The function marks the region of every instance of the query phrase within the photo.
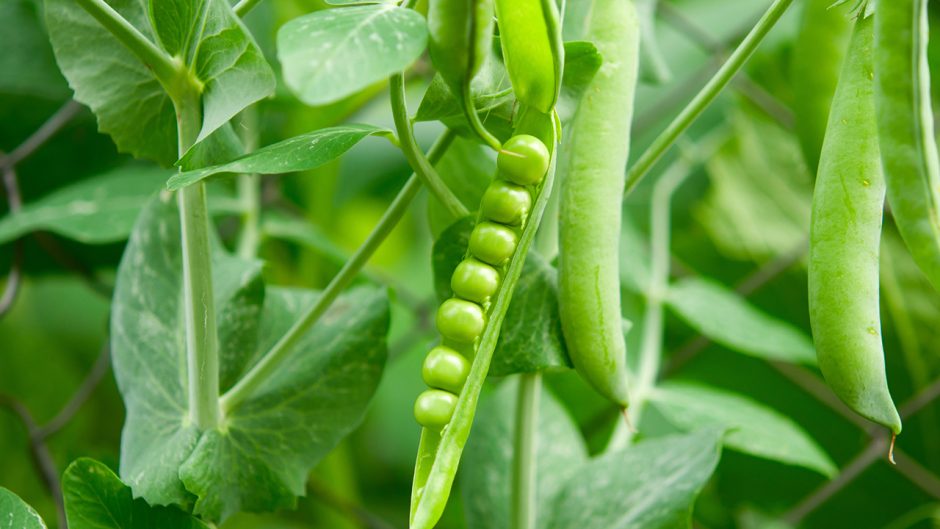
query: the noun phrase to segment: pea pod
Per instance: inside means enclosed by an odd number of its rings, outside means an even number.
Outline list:
[[[852,28],[851,20],[846,10],[832,7],[833,0],[806,0],[799,32],[794,46],[791,74],[794,96],[793,108],[796,132],[808,167],[812,173],[816,172],[833,96],[841,69]]]
[[[892,430],[896,434],[901,431],[901,421],[887,387],[879,310],[879,249],[885,192],[875,119],[872,53],[873,41],[873,20],[869,17],[857,20],[833,102],[821,154],[812,207],[809,271],[809,312],[819,366],[829,386],[849,407],[861,415]]]
[[[619,245],[621,214],[634,94],[637,79],[639,34],[637,15],[632,1],[614,0],[596,0],[590,18],[587,38],[593,42],[604,59],[604,63],[589,86],[569,127],[563,148],[567,162],[561,177],[559,236],[560,247],[559,270],[559,307],[562,327],[571,360],[581,375],[600,393],[623,408],[628,404],[626,349],[622,330],[619,273]]]
[[[564,50],[557,7],[554,0],[496,0],[496,9],[503,55],[513,89],[519,101],[538,110],[544,114],[551,114],[559,95],[564,57]]]
[[[506,150],[500,156],[513,156],[512,164],[504,162],[499,166],[521,171],[513,174],[500,173],[501,181],[494,182],[495,188],[506,188],[508,180],[516,181],[514,190],[533,194],[535,200],[513,200],[508,203],[519,205],[519,211],[504,212],[513,224],[500,224],[499,220],[481,213],[476,227],[484,227],[474,244],[473,236],[465,259],[456,269],[452,281],[456,297],[443,302],[437,324],[445,339],[443,345],[433,349],[425,364],[424,379],[438,388],[422,393],[415,405],[416,418],[423,427],[419,446],[412,491],[410,525],[411,529],[430,529],[437,523],[446,505],[464,446],[470,433],[476,407],[496,346],[502,322],[552,189],[556,117],[542,114],[531,108],[523,111],[515,130],[537,135],[542,148],[531,151],[535,138],[519,140],[517,136],[506,143],[509,149],[514,145],[526,145],[519,152]],[[455,405],[440,390],[451,390],[459,387]],[[468,371],[461,367],[461,358],[473,358]],[[533,152],[538,153],[527,163],[517,163]],[[532,181],[533,169],[543,173],[537,181]],[[478,314],[483,314],[483,328],[479,327]],[[528,184],[521,188],[517,182],[527,179]]]
[[[940,291],[940,183],[940,164],[935,143],[927,52],[927,0],[891,0],[877,2],[875,9],[875,97],[878,120],[878,131],[887,185],[888,200],[896,224],[916,263],[936,289]]]
[[[433,64],[460,103],[471,127],[482,139],[496,149],[500,148],[499,141],[488,132],[482,123],[474,107],[470,89],[472,80],[481,69],[491,46],[493,35],[493,0],[430,0],[428,8],[429,52]]]

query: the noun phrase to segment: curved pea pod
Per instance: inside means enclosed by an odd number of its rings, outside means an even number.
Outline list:
[[[901,432],[901,421],[887,387],[879,308],[879,249],[885,192],[877,135],[874,103],[872,65],[873,22],[870,17],[857,22],[834,98],[821,154],[812,207],[809,271],[809,312],[819,365],[828,384],[840,399],[857,413],[897,433]]]
[[[566,133],[562,157],[568,161],[562,169],[559,232],[559,307],[562,327],[571,360],[580,374],[601,394],[623,408],[628,404],[626,349],[622,329],[619,271],[619,246],[621,215],[634,95],[637,78],[639,29],[633,2],[618,0],[596,0],[590,20],[588,37],[597,47],[605,61],[588,88]]]
[[[888,200],[896,224],[916,263],[936,289],[940,290],[940,174],[930,99],[930,83],[927,59],[927,0],[891,0],[877,2],[875,9],[875,97],[878,120],[878,132],[887,185]]]
[[[496,0],[496,10],[504,59],[513,89],[519,101],[545,114],[551,114],[560,92],[564,54],[558,10],[554,0]]]
[[[429,53],[434,66],[460,103],[471,126],[484,140],[495,148],[499,146],[498,140],[486,131],[475,110],[470,91],[471,82],[483,65],[492,42],[494,26],[493,19],[494,5],[492,0],[430,0],[428,8]]]
[[[833,0],[806,0],[798,35],[794,45],[791,74],[794,97],[793,107],[795,128],[807,166],[814,174],[817,169],[830,109],[852,28],[851,19],[847,9],[832,7]]]

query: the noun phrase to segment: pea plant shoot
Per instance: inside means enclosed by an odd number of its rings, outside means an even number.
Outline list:
[[[940,430],[934,405],[940,386],[940,174],[930,78],[938,63],[927,49],[935,7],[924,0],[776,0],[743,4],[725,0],[1,0],[0,10],[0,165],[8,210],[0,219],[1,266],[9,266],[0,312],[0,529],[289,528],[594,529],[912,527],[940,517]]]

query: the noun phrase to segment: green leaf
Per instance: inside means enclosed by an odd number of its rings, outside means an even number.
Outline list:
[[[660,529],[691,528],[692,508],[696,497],[713,472],[720,458],[721,430],[707,429],[685,435],[671,436],[645,441],[622,451],[606,454],[581,467],[570,480],[556,503],[549,529]]]
[[[97,116],[100,129],[111,136],[120,150],[168,166],[178,158],[178,147],[175,111],[171,100],[154,73],[73,0],[45,0],[47,26],[59,66],[75,92],[75,98],[90,107]],[[131,0],[112,0],[108,3],[146,37],[165,47],[170,54],[180,53],[202,85],[202,125],[197,141],[204,140],[247,106],[273,93],[275,85],[274,75],[257,45],[225,0],[206,0],[196,3],[186,0],[163,0],[149,2],[155,7],[150,18],[146,2]]]
[[[16,239],[35,231],[49,231],[61,236],[86,244],[106,244],[126,240],[133,229],[137,217],[153,195],[162,189],[170,173],[166,170],[142,165],[128,165],[72,184],[24,206],[19,212],[0,218],[0,244]],[[214,215],[239,214],[244,207],[227,189],[214,189],[209,198],[210,213]]]
[[[5,488],[0,487],[0,529],[46,529],[46,525],[36,511],[22,500],[17,495]]]
[[[278,33],[278,56],[282,64],[286,85],[304,102],[311,105],[321,105],[337,101],[408,67],[425,49],[428,35],[424,18],[416,11],[386,4],[321,10],[294,19],[282,26]]]
[[[48,41],[39,20],[39,6],[34,2],[27,0],[7,0],[0,3],[0,51],[0,73],[0,92],[36,96],[57,100],[66,99],[69,94],[67,84],[58,70]]]
[[[278,174],[312,169],[339,157],[367,136],[391,134],[388,130],[368,125],[351,124],[326,128],[307,133],[270,145],[226,163],[180,173],[172,176],[167,182],[167,187],[172,191],[200,181],[213,175],[228,173]],[[190,154],[180,160],[180,164],[189,166],[190,162]]]
[[[565,42],[565,59],[560,97],[556,105],[560,117],[565,121],[573,117],[581,98],[601,66],[603,59],[594,44],[586,41]]]
[[[692,213],[724,255],[735,259],[762,262],[785,253],[800,244],[804,244],[809,227],[812,187],[812,180],[802,161],[802,155],[792,133],[763,117],[752,116],[738,109],[727,120],[733,127],[734,136],[705,162],[710,184],[704,200],[697,202]]]
[[[46,24],[58,64],[75,93],[75,99],[90,107],[97,117],[100,131],[110,135],[120,151],[168,166],[177,158],[176,118],[171,101],[151,71],[73,0],[45,0]],[[152,37],[144,3],[138,0],[111,0],[109,4],[147,37]]]
[[[137,494],[151,503],[193,505],[196,513],[214,521],[241,510],[266,511],[294,506],[296,496],[303,494],[308,471],[360,421],[378,382],[386,355],[385,336],[389,321],[387,298],[383,290],[372,288],[353,289],[339,298],[312,331],[307,332],[284,362],[286,367],[264,383],[255,394],[227,414],[220,430],[199,432],[189,423],[186,392],[184,332],[181,317],[181,263],[178,216],[172,201],[157,198],[141,215],[119,269],[112,313],[112,352],[116,377],[128,411],[122,439],[121,473]],[[233,384],[318,297],[314,292],[279,288],[263,289],[259,262],[246,262],[226,254],[214,244],[213,271],[222,365],[221,382],[223,391]]]
[[[668,383],[656,389],[651,398],[655,406],[670,422],[683,429],[692,430],[707,426],[721,426],[728,430],[723,443],[729,448],[759,457],[808,468],[828,477],[833,477],[837,471],[835,464],[811,437],[794,421],[776,411],[746,397],[711,387],[688,383]]]
[[[735,351],[760,358],[812,365],[816,364],[815,351],[811,339],[790,323],[774,318],[751,305],[741,296],[719,283],[706,279],[689,277],[681,280],[670,286],[667,300],[668,306],[692,327],[713,341]]]
[[[535,252],[529,252],[503,323],[489,372],[492,376],[503,376],[511,374],[572,367],[564,342],[558,310],[556,279],[556,270]],[[466,255],[470,232],[476,221],[472,216],[457,221],[444,231],[434,244],[432,259],[436,292],[440,301],[451,297],[450,279],[458,264]]]
[[[464,453],[460,478],[467,524],[470,529],[503,529],[511,527],[510,518],[512,468],[514,457],[513,443],[516,420],[516,404],[519,384],[516,379],[503,384],[484,400],[476,417],[471,438]],[[537,473],[536,512],[541,514],[537,521],[536,528],[548,527],[548,519],[558,495],[568,480],[588,458],[587,449],[577,426],[562,406],[549,391],[543,390],[540,395],[537,435]]]
[[[34,202],[27,204],[18,212],[0,219],[0,243],[8,242],[34,231],[45,230],[87,244],[104,244],[124,240],[128,236],[141,209],[160,187],[169,174],[166,170],[143,166],[126,166],[57,190]]]
[[[210,529],[202,521],[174,507],[150,506],[142,499],[135,499],[130,488],[126,485],[104,464],[88,458],[81,458],[72,463],[65,471],[62,482],[68,524],[71,529]]]

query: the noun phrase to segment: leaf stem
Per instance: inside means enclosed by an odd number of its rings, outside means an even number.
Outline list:
[[[251,259],[256,256],[260,242],[261,178],[258,174],[239,174],[237,182],[237,194],[243,208],[241,218],[242,224],[237,243],[237,255],[245,259]],[[242,113],[245,132],[242,137],[247,153],[254,152],[258,147],[258,133],[257,112],[252,108],[248,108]]]
[[[537,463],[538,441],[537,431],[539,419],[539,404],[542,382],[541,372],[523,373],[520,377],[516,407],[516,423],[514,441],[514,453],[512,475],[512,529],[535,529],[537,512]]]
[[[485,127],[476,110],[473,102],[471,90],[469,83],[465,83],[463,89],[461,105],[471,128],[483,141],[493,149],[497,151],[501,150],[502,146],[499,140]]]
[[[416,142],[407,109],[404,92],[404,75],[400,72],[391,76],[389,80],[392,111],[401,149],[416,175],[423,180],[432,194],[441,202],[454,218],[460,218],[470,214],[467,209],[441,179],[429,161],[421,151]]]
[[[239,17],[242,18],[248,14],[261,0],[240,0],[233,8],[234,13]]]
[[[180,190],[177,195],[180,218],[183,268],[183,291],[187,362],[189,408],[191,421],[203,431],[218,427],[221,417],[219,402],[219,355],[212,280],[209,232],[209,220],[204,183],[200,182]],[[191,93],[176,104],[178,124],[179,152],[181,156],[192,146],[198,136],[201,126],[201,99],[196,93]]]
[[[325,288],[320,297],[260,360],[228,391],[221,398],[221,406],[224,413],[229,413],[250,396],[274,373],[299,340],[319,319],[330,307],[342,291],[355,278],[366,263],[403,217],[411,203],[421,189],[422,180],[414,173],[398,194],[368,237]],[[428,152],[429,163],[436,163],[443,155],[456,136],[452,131],[446,130]]]
[[[171,96],[178,94],[178,85],[181,78],[188,79],[185,66],[181,61],[176,60],[153,43],[135,27],[103,0],[76,0],[80,5],[119,41],[149,68],[151,69],[167,90]]]
[[[627,172],[625,194],[629,194],[656,163],[714,100],[742,67],[765,37],[789,7],[793,0],[775,0],[765,13],[722,66],[693,99],[652,143]]]

